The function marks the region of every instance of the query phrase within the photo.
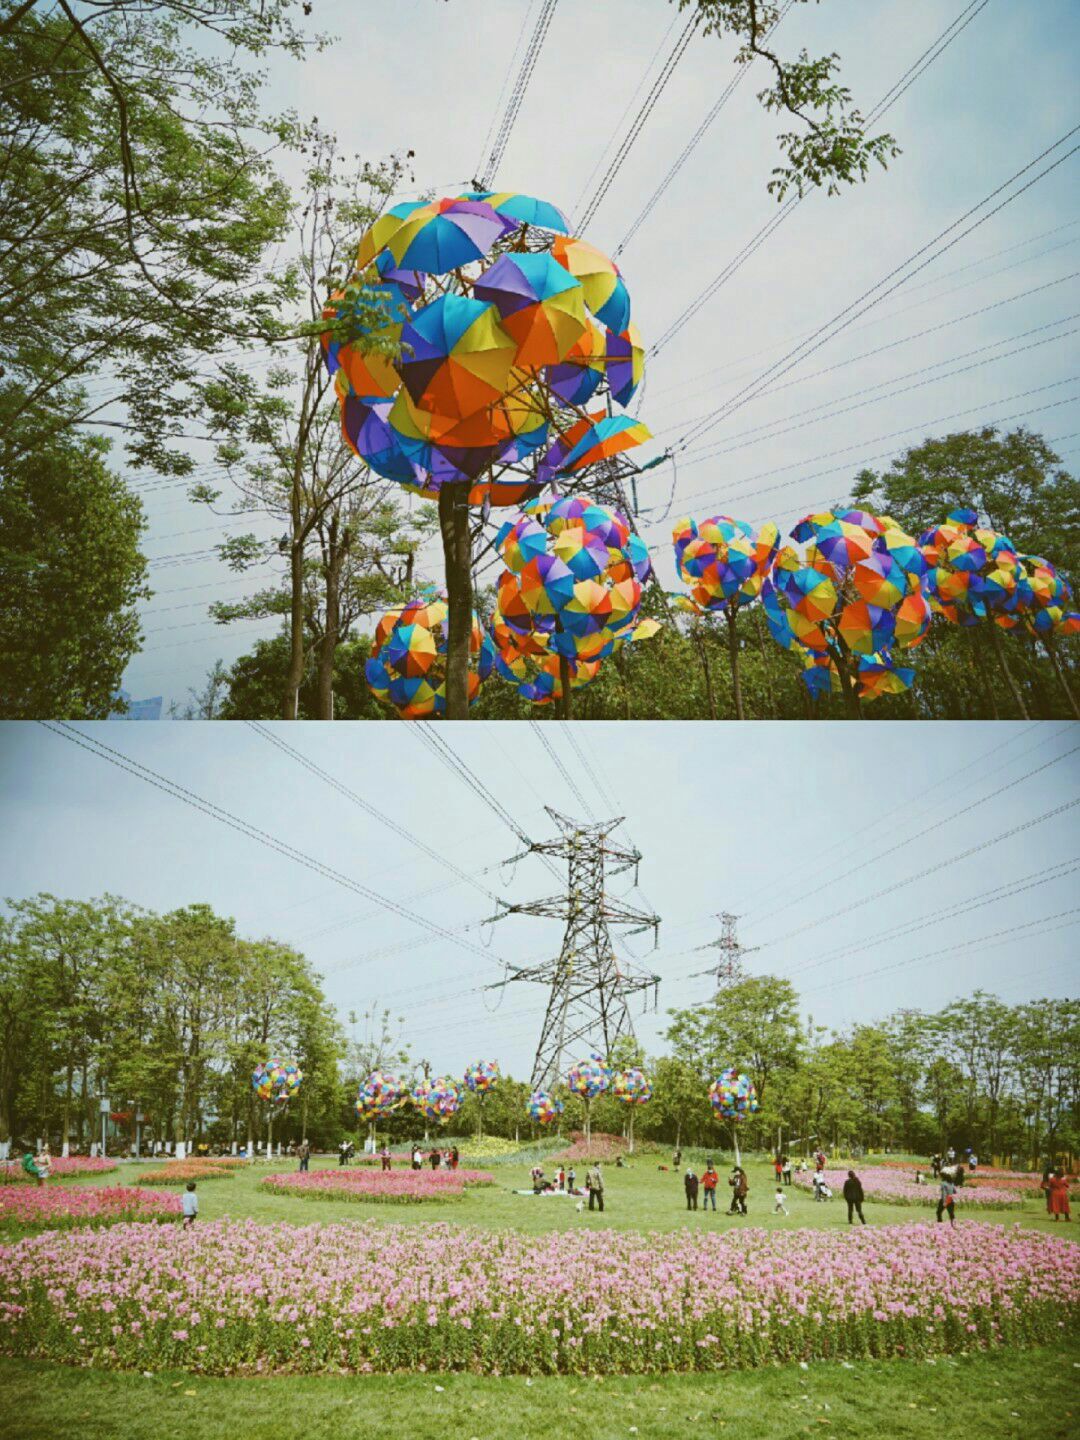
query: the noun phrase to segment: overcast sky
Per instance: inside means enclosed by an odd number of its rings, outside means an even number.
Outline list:
[[[786,530],[800,515],[843,497],[854,473],[934,434],[993,421],[1028,424],[1050,438],[1073,469],[1080,444],[1080,378],[1075,328],[1080,322],[1080,209],[1076,201],[1080,156],[1073,157],[783,379],[774,393],[744,405],[678,463],[653,470],[641,483],[641,524],[666,582],[670,579],[670,521],[684,513],[778,520]],[[890,169],[837,199],[812,194],[650,363],[639,412],[658,439],[639,454],[645,460],[679,438],[689,421],[709,412],[1078,123],[1080,11],[1074,0],[991,1],[882,120],[904,149]],[[312,23],[341,37],[338,45],[304,63],[272,59],[268,105],[312,114],[368,159],[413,148],[417,186],[452,193],[479,168],[517,45],[531,33],[536,0],[410,0],[317,0]],[[686,21],[664,0],[563,0],[557,8],[495,185],[549,198],[573,214],[605,172],[624,129]],[[664,196],[619,257],[643,338],[652,343],[777,210],[765,189],[781,125],[754,101],[766,77],[757,69],[741,84]],[[147,496],[154,599],[146,608],[146,648],[124,677],[129,692],[181,700],[219,657],[230,663],[278,622],[249,622],[223,630],[204,618],[210,600],[250,594],[271,572],[240,579],[198,552],[251,523],[230,521],[222,532],[174,486]],[[782,54],[841,52],[843,78],[866,113],[964,8],[964,0],[831,0],[793,7],[774,38]],[[695,38],[586,233],[589,240],[612,253],[733,74],[731,41]],[[432,579],[441,577],[441,559],[425,556]]]
[[[247,725],[89,725],[68,732],[91,737],[412,913],[404,917],[307,868],[39,725],[10,723],[0,728],[0,791],[7,820],[0,845],[4,895],[19,898],[42,890],[79,900],[111,893],[158,911],[203,901],[236,920],[240,935],[284,940],[306,953],[342,1014],[384,1004],[403,1017],[412,1052],[451,1072],[480,1056],[495,1056],[514,1073],[528,1075],[546,996],[541,985],[483,990],[503,976],[503,962],[521,966],[558,953],[561,925],[518,915],[481,929],[499,897],[520,904],[559,889],[536,856],[508,869],[499,863],[521,850],[511,829],[452,768],[431,755],[421,732],[436,731],[533,840],[553,834],[544,804],[582,818],[618,815],[643,856],[639,891],[619,876],[610,893],[663,918],[657,951],[646,934],[615,942],[621,959],[661,976],[659,1013],[633,1006],[640,1039],[655,1052],[666,1011],[709,996],[707,943],[719,934],[718,911],[737,913],[747,972],[789,975],[800,991],[803,1013],[832,1028],[880,1018],[899,1006],[934,1008],[981,987],[1012,1001],[1077,993],[1080,727],[1050,724],[882,725],[651,725],[623,723],[541,727],[558,763],[530,724],[275,726],[273,732],[359,798],[349,798]],[[466,881],[360,806],[360,800],[454,862]],[[424,920],[452,934],[433,937]]]

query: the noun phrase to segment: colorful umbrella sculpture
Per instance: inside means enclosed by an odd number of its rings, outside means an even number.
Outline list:
[[[446,601],[429,594],[384,614],[376,628],[372,653],[365,666],[366,682],[376,697],[392,705],[404,719],[417,719],[445,713],[448,610]],[[475,700],[482,682],[490,675],[495,659],[494,645],[474,615],[470,652],[476,663],[469,673],[469,703]]]
[[[563,1102],[559,1099],[543,1089],[536,1089],[530,1096],[526,1106],[528,1114],[532,1120],[542,1125],[549,1125],[557,1121],[563,1110]]]
[[[612,1072],[600,1056],[594,1053],[589,1059],[576,1061],[567,1071],[566,1084],[571,1093],[586,1101],[590,1102],[609,1088],[612,1081]]]
[[[717,1118],[729,1121],[740,1121],[757,1112],[759,1106],[755,1087],[749,1076],[732,1068],[724,1070],[709,1088],[709,1099]]]
[[[643,1070],[638,1067],[631,1067],[613,1074],[610,1090],[613,1097],[626,1105],[641,1106],[646,1104],[652,1099],[652,1088]]]
[[[252,1087],[258,1099],[275,1104],[279,1104],[289,1101],[297,1092],[304,1076],[294,1061],[272,1058],[257,1065],[252,1075]]]
[[[359,1087],[355,1104],[356,1114],[363,1120],[373,1120],[388,1114],[405,1103],[409,1093],[406,1085],[394,1076],[377,1069],[369,1073]]]
[[[791,546],[781,548],[761,589],[762,601],[772,636],[783,647],[808,653],[819,663],[805,672],[810,676],[824,658],[837,668],[846,700],[854,700],[858,657],[911,648],[923,639],[930,624],[930,610],[922,588],[925,563],[920,547],[889,518],[851,509],[809,515],[792,530],[790,537],[805,547],[802,552]],[[820,675],[810,682],[811,694],[821,684]]]
[[[456,1114],[464,1098],[464,1088],[450,1076],[436,1077],[425,1077],[413,1086],[410,1096],[411,1102],[427,1120],[444,1125]]]
[[[494,1060],[480,1060],[468,1066],[464,1075],[464,1083],[470,1091],[482,1096],[489,1092],[498,1082],[500,1077],[500,1068],[498,1062]]]
[[[951,511],[945,523],[925,532],[919,542],[926,567],[928,596],[933,609],[954,624],[971,626],[988,619],[1007,617],[1015,612],[1020,602],[1023,569],[1014,546],[1007,536],[978,525],[978,514],[970,508]]]

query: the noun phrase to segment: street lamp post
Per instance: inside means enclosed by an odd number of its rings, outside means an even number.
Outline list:
[[[110,1110],[110,1102],[108,1098],[102,1097],[100,1102],[101,1124],[101,1154],[104,1159],[106,1153],[106,1141],[107,1123]]]
[[[141,1150],[141,1127],[144,1120],[144,1115],[141,1109],[136,1109],[136,1123],[135,1154],[136,1161],[140,1158]]]

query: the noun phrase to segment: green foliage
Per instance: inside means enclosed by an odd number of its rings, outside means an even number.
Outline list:
[[[42,437],[33,452],[25,451],[8,460],[0,489],[0,718],[51,716],[80,719],[104,718],[110,713],[125,665],[139,649],[141,636],[135,602],[148,596],[145,559],[138,548],[145,525],[141,504],[105,464],[106,442],[69,433]],[[12,404],[23,391],[0,382],[0,434]]]
[[[289,664],[289,639],[285,632],[268,639],[257,641],[251,652],[241,657],[226,670],[222,667],[223,680],[214,700],[213,712],[209,714],[200,709],[196,695],[185,712],[186,718],[257,719],[276,716]],[[386,718],[364,681],[364,665],[372,644],[368,636],[360,635],[339,646],[335,652],[333,685],[335,719],[377,719]],[[318,688],[314,658],[309,655],[299,693],[299,719],[319,719]]]
[[[804,47],[795,61],[785,61],[768,45],[769,33],[783,15],[777,0],[678,0],[679,10],[695,5],[703,21],[703,34],[733,35],[742,42],[736,61],[744,65],[759,57],[772,71],[773,83],[758,92],[758,99],[766,111],[794,116],[803,128],[778,135],[778,142],[788,164],[775,168],[767,189],[781,202],[792,189],[801,197],[808,188],[824,188],[829,195],[837,195],[842,186],[865,181],[874,162],[883,168],[901,152],[893,136],[885,132],[869,137],[863,116],[852,104],[851,91],[834,80],[840,65],[836,52],[812,59]]]

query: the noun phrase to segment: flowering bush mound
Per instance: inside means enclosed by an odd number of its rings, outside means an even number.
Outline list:
[[[927,1184],[916,1185],[913,1174],[905,1175],[894,1169],[883,1167],[854,1167],[867,1198],[894,1204],[936,1206],[939,1196],[938,1185],[929,1174]],[[992,1209],[1012,1208],[1022,1205],[1023,1193],[989,1185],[970,1189],[965,1178],[965,1184],[957,1192],[955,1199],[958,1206]],[[836,1197],[840,1196],[848,1171],[826,1169],[825,1174],[827,1183]],[[794,1184],[812,1191],[812,1174],[807,1172],[794,1176]]]
[[[571,1142],[568,1147],[551,1155],[551,1161],[560,1164],[592,1160],[601,1162],[612,1161],[620,1154],[625,1154],[628,1148],[627,1141],[622,1137],[604,1132],[592,1131],[591,1142],[587,1144],[584,1131],[572,1131],[570,1137]]]
[[[1047,1342],[1080,1318],[1080,1245],[1033,1231],[974,1222],[953,1228],[930,1222],[850,1230],[688,1231],[659,1235],[581,1230],[532,1236],[446,1225],[293,1225],[219,1221],[191,1228],[130,1225],[95,1232],[33,1236],[0,1248],[0,1352],[113,1369],[182,1367],[211,1374],[332,1371],[469,1370],[486,1373],[638,1373],[716,1370],[798,1360],[934,1355],[971,1349]]]
[[[296,1194],[308,1198],[394,1203],[418,1203],[428,1200],[454,1200],[462,1198],[466,1187],[494,1184],[491,1174],[472,1170],[403,1170],[387,1172],[328,1168],[321,1170],[270,1175],[261,1182],[263,1187],[279,1193]]]
[[[146,1193],[132,1187],[112,1186],[93,1187],[37,1186],[0,1189],[0,1222],[26,1227],[56,1229],[77,1226],[99,1226],[131,1221],[170,1220],[181,1214],[181,1202],[178,1196]]]
[[[103,1157],[83,1157],[73,1156],[53,1158],[50,1163],[50,1178],[54,1179],[85,1174],[99,1174],[113,1172],[119,1167],[116,1160]],[[36,1178],[23,1171],[21,1159],[4,1162],[0,1167],[0,1184],[9,1184],[13,1182],[28,1182],[36,1185]]]
[[[149,1171],[137,1178],[135,1183],[140,1186],[163,1186],[185,1184],[189,1181],[217,1180],[232,1177],[234,1172],[231,1168],[205,1162],[176,1161],[154,1170]]]

